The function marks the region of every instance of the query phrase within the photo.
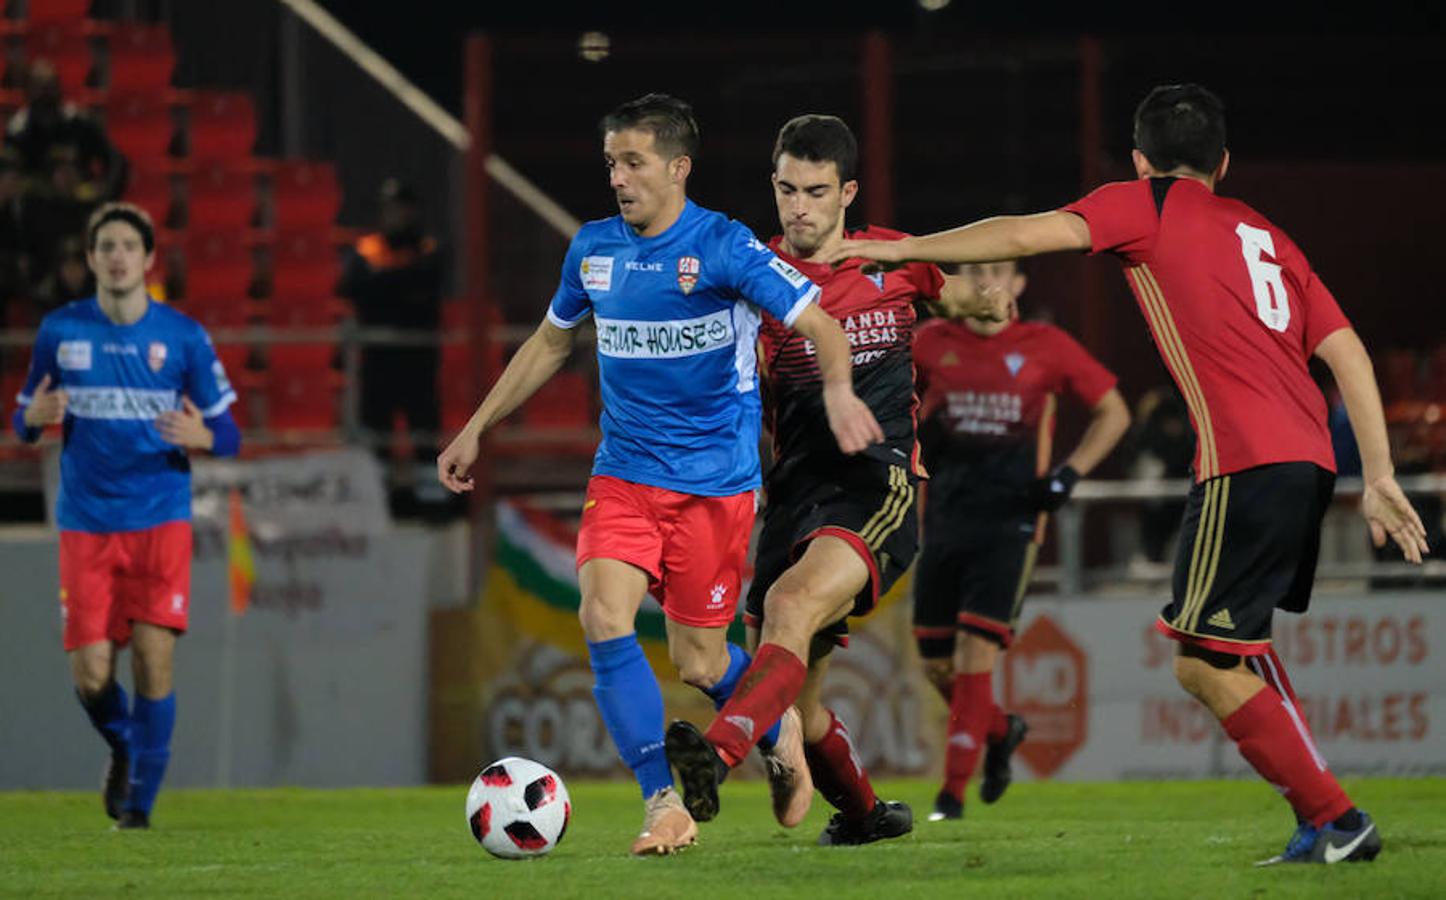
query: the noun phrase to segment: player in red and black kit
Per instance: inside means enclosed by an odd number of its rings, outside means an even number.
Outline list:
[[[885,438],[856,455],[846,455],[820,438],[829,421],[824,399],[839,386],[822,378],[812,344],[766,318],[760,341],[775,459],[766,481],[767,503],[745,618],[756,653],[753,663],[705,733],[686,722],[676,722],[667,730],[666,753],[679,772],[688,808],[700,822],[717,815],[719,783],[771,724],[796,703],[802,716],[806,758],[815,786],[838,811],[819,838],[821,845],[860,844],[909,832],[913,814],[904,803],[878,801],[843,725],[819,698],[829,652],[846,638],[848,617],[866,614],[908,567],[917,550],[916,494],[922,471],[915,436],[915,407],[911,347],[916,301],[944,296],[963,310],[1003,318],[1007,307],[998,291],[983,297],[959,278],[947,280],[934,265],[910,265],[886,274],[865,275],[857,264],[834,269],[817,258],[845,237],[844,212],[857,193],[855,138],[845,123],[833,116],[807,115],[790,120],[780,131],[773,154],[773,183],[783,234],[770,243],[780,258],[822,287],[821,307],[842,325],[852,348],[853,389],[875,415]],[[870,227],[852,234],[881,241],[902,238],[899,232]]]
[[[1190,410],[1198,445],[1174,578],[1173,599],[1157,621],[1157,629],[1179,642],[1174,670],[1180,684],[1214,713],[1247,762],[1281,792],[1296,814],[1298,826],[1284,852],[1266,862],[1333,862],[1373,859],[1382,847],[1373,820],[1354,806],[1320,757],[1270,639],[1273,610],[1306,611],[1318,554],[1321,520],[1333,494],[1333,458],[1323,397],[1308,373],[1308,359],[1318,357],[1328,366],[1342,395],[1362,456],[1365,483],[1361,507],[1377,547],[1390,536],[1413,564],[1427,551],[1424,525],[1396,483],[1379,394],[1368,354],[1331,294],[1287,235],[1249,206],[1214,193],[1228,167],[1223,106],[1216,96],[1195,84],[1156,87],[1135,110],[1133,160],[1139,180],[1109,184],[1061,210],[1029,216],[1001,216],[942,233],[894,242],[844,243],[827,256],[834,261],[868,258],[890,266],[904,261],[977,262],[1068,250],[1108,253],[1119,258],[1157,345]]]
[[[993,697],[992,674],[1001,651],[1008,650],[1044,532],[1045,516],[1066,502],[1076,483],[1111,451],[1129,426],[1129,413],[1113,375],[1063,330],[1042,322],[990,321],[968,317],[944,302],[941,316],[919,327],[913,349],[917,389],[922,401],[920,437],[930,477],[924,505],[924,544],[914,581],[914,631],[926,673],[950,707],[944,781],[929,821],[961,818],[965,786],[985,750],[980,796],[986,804],[997,801],[1011,781],[1010,757],[1028,730],[1023,718],[1003,711]],[[1056,403],[1066,392],[1091,411],[1091,419],[1075,450],[1051,470]],[[1027,281],[1015,260],[962,266],[961,275],[981,289],[998,288],[1016,305]]]

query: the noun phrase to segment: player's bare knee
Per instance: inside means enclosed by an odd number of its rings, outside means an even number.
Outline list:
[[[813,593],[802,586],[777,582],[768,592],[765,598],[765,629],[780,631],[803,636],[807,639],[818,629],[818,602]]]
[[[579,607],[578,616],[585,638],[590,641],[603,641],[631,634],[635,630],[632,618],[606,602],[599,594],[584,594]]]

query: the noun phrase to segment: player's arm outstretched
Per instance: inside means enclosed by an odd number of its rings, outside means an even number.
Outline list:
[[[545,318],[537,329],[522,345],[509,362],[503,373],[461,431],[439,456],[437,461],[438,477],[442,484],[455,493],[470,491],[475,486],[469,473],[479,454],[479,441],[483,433],[519,407],[562,367],[573,347],[575,331],[559,327]]]
[[[1081,251],[1092,249],[1089,227],[1082,216],[1057,210],[1030,215],[994,217],[943,232],[894,240],[845,240],[822,260],[835,265],[849,258],[860,258],[874,261],[887,268],[910,262],[930,262],[938,264],[987,262],[1015,259],[1052,252],[1072,250]]]
[[[1340,390],[1361,455],[1364,483],[1361,510],[1368,523],[1374,546],[1383,547],[1388,536],[1398,545],[1409,562],[1420,564],[1423,554],[1429,552],[1424,524],[1395,480],[1381,398],[1370,359],[1357,333],[1352,328],[1340,328],[1321,340],[1314,353],[1328,366]]]
[[[869,408],[854,392],[852,384],[852,353],[845,334],[836,321],[816,304],[809,304],[791,326],[814,344],[823,384],[823,396],[829,425],[842,452],[853,455],[885,439],[882,430]]]

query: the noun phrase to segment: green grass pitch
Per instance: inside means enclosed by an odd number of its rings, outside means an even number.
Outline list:
[[[1346,788],[1379,822],[1385,843],[1375,864],[1254,868],[1251,862],[1280,850],[1294,825],[1284,805],[1263,783],[1247,781],[1016,786],[993,808],[972,799],[963,822],[927,823],[933,782],[881,782],[880,796],[908,800],[919,818],[912,836],[860,848],[823,848],[813,845],[828,813],[820,799],[804,825],[790,833],[773,824],[761,781],[727,784],[720,818],[703,826],[700,844],[675,858],[631,859],[626,850],[641,820],[641,804],[631,783],[572,783],[574,818],[564,842],[549,857],[519,862],[492,860],[472,841],[463,818],[464,787],[409,789],[164,791],[150,832],[111,832],[96,793],[0,793],[0,896],[188,896],[347,897],[652,898],[949,897],[1438,897],[1446,895],[1446,779],[1356,779]]]

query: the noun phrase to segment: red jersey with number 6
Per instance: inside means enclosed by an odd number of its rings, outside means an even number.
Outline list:
[[[1308,372],[1308,360],[1324,337],[1350,325],[1331,293],[1311,269],[1304,255],[1285,233],[1243,202],[1216,195],[1201,181],[1166,177],[1108,184],[1063,209],[1088,221],[1093,252],[1118,256],[1162,357],[1186,401],[1198,439],[1194,470],[1199,481],[1266,464],[1305,461],[1335,471],[1324,398]]]

